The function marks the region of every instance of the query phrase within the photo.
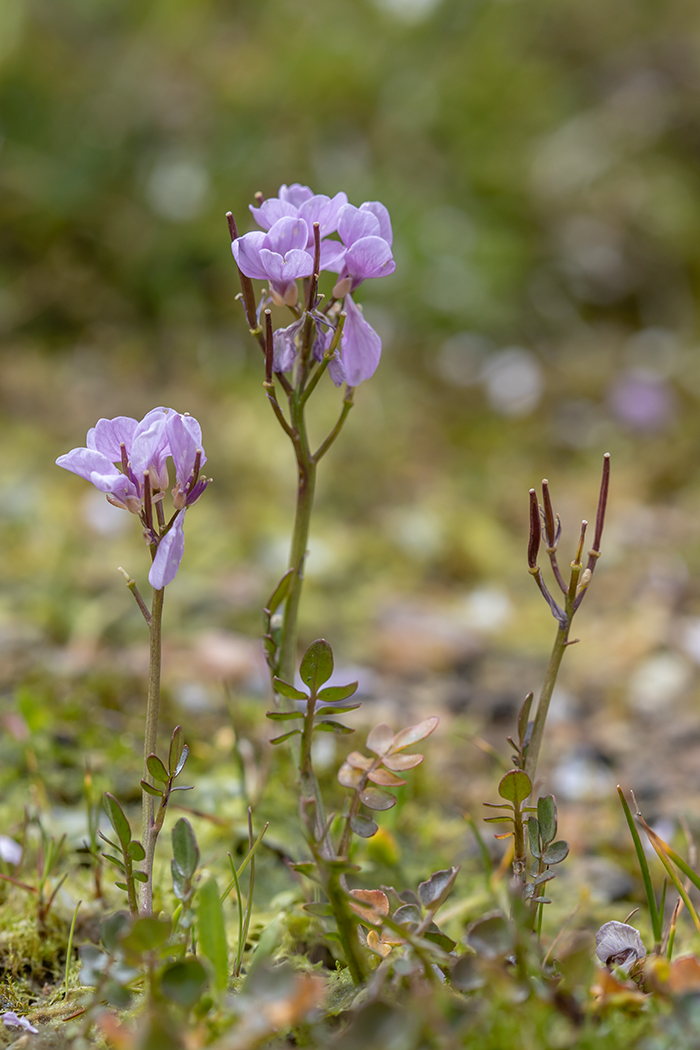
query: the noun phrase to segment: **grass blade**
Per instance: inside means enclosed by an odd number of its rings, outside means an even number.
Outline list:
[[[649,867],[642,843],[629,806],[622,790],[618,784],[617,789],[626,819],[633,841],[646,893],[650,918],[654,939],[656,946],[660,945],[662,937],[662,916],[657,906]]]

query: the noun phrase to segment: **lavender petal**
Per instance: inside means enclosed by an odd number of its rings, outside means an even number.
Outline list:
[[[185,511],[182,511],[177,517],[171,528],[160,541],[149,574],[149,582],[154,589],[159,590],[168,585],[174,578],[177,573],[184,553],[184,523]]]

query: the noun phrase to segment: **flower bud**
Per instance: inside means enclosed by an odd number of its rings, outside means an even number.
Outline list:
[[[178,512],[184,509],[186,505],[186,495],[178,482],[172,490],[172,494],[174,507]]]
[[[349,277],[345,277],[338,280],[335,285],[332,293],[334,298],[341,299],[351,291],[352,283],[352,279]]]

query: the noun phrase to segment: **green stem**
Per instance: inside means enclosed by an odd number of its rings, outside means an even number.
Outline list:
[[[325,890],[337,925],[338,937],[345,956],[349,971],[354,985],[359,985],[363,983],[367,974],[357,933],[357,922],[356,918],[349,908],[346,898],[346,891],[342,886],[339,874],[335,871],[331,871]]]
[[[535,774],[544,732],[547,714],[563,656],[567,646],[570,627],[570,616],[566,626],[558,628],[552,652],[540,695],[524,766],[525,771],[534,783]]]
[[[317,465],[309,450],[303,406],[295,393],[290,400],[292,426],[296,434],[295,447],[298,469],[298,482],[295,518],[290,553],[290,565],[294,570],[285,606],[280,643],[279,677],[293,684],[295,674],[298,625],[298,617],[304,573],[304,564],[307,552],[310,526],[314,499]]]
[[[160,689],[161,659],[161,631],[164,589],[154,590],[149,628],[150,632],[150,652],[148,688],[144,742],[144,779],[153,786],[153,779],[148,769],[147,760],[150,755],[156,752]],[[142,884],[141,911],[148,916],[152,914],[153,882],[153,868],[156,836],[154,832],[154,797],[144,790],[142,794],[142,844],[146,854],[141,870],[147,875],[147,881]]]

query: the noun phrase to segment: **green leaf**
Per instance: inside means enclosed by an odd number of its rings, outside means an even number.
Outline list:
[[[298,711],[289,712],[277,711],[273,711],[269,712],[266,712],[266,717],[274,721],[278,721],[291,720],[300,718],[304,718],[304,712]]]
[[[149,794],[156,797],[161,798],[163,797],[163,791],[155,786],[151,785],[145,780],[141,779],[141,786],[144,791]]]
[[[354,682],[344,686],[327,687],[321,690],[318,694],[318,699],[322,702],[326,702],[337,703],[346,699],[353,695],[357,690],[359,683]]]
[[[569,852],[569,845],[565,840],[560,840],[549,845],[543,854],[542,859],[545,864],[550,865],[561,863],[567,856]]]
[[[292,685],[275,676],[273,679],[273,686],[276,693],[292,700],[307,701],[309,698],[308,694],[297,689]]]
[[[103,797],[103,805],[112,826],[117,835],[123,849],[126,850],[131,839],[131,832],[129,823],[117,799],[111,794],[106,792]]]
[[[425,939],[431,941],[436,944],[445,951],[449,953],[455,948],[456,942],[440,931],[436,929],[434,930],[428,929],[423,935]]]
[[[228,967],[225,920],[216,880],[212,876],[199,887],[197,895],[197,930],[199,949],[212,965],[217,989],[221,992],[225,990],[228,978]]]
[[[423,907],[436,909],[442,904],[452,889],[460,867],[452,867],[448,869],[438,871],[431,875],[429,879],[419,884],[418,889],[418,895]]]
[[[477,958],[470,954],[458,958],[451,972],[451,985],[460,991],[465,992],[475,991],[483,987],[487,982],[486,976],[481,972]]]
[[[356,731],[352,728],[344,725],[336,721],[324,719],[315,723],[313,727],[314,731],[319,730],[327,732],[333,732],[339,735],[344,734],[351,734]]]
[[[170,779],[170,775],[166,769],[161,759],[154,754],[148,756],[146,763],[148,770],[155,780],[168,785]]]
[[[327,902],[320,902],[316,903],[311,903],[303,905],[303,910],[314,916],[323,917],[332,917],[333,913],[330,904]]]
[[[534,694],[530,691],[525,698],[519,713],[517,726],[520,743],[523,743],[525,739],[528,725],[529,716],[532,705]]]
[[[319,874],[316,865],[312,862],[302,862],[291,866],[293,870],[309,878],[314,878]]]
[[[290,738],[296,735],[301,735],[301,729],[297,729],[281,735],[270,740],[269,743],[273,745],[277,745]]]
[[[191,895],[192,890],[191,883],[182,873],[178,867],[174,859],[171,859],[171,873],[173,885],[173,892],[176,898],[181,901],[188,900]]]
[[[392,795],[384,791],[373,788],[367,788],[360,793],[361,802],[370,809],[380,811],[387,810],[393,807],[396,803],[396,798]]]
[[[403,905],[395,911],[392,917],[393,921],[401,925],[414,924],[420,924],[423,917],[420,905],[411,903]]]
[[[107,917],[101,924],[100,929],[100,938],[105,947],[111,952],[117,945],[120,938],[131,925],[131,919],[127,912],[123,911],[118,911]]]
[[[187,744],[184,744],[182,750],[179,760],[176,766],[174,776],[178,776],[181,772],[185,765],[189,756],[189,748]]]
[[[132,876],[133,880],[142,883],[146,883],[148,880],[148,876],[145,872],[139,871],[133,871]]]
[[[116,881],[114,884],[116,887],[126,892],[128,892],[128,887],[126,883],[120,881]]]
[[[171,836],[174,861],[179,871],[185,879],[189,880],[193,878],[199,862],[199,851],[194,831],[188,820],[183,817],[178,820],[172,829]]]
[[[551,794],[537,799],[537,811],[540,834],[545,845],[552,842],[555,839],[557,831],[557,810],[555,797]]]
[[[181,726],[177,725],[174,730],[171,737],[168,760],[168,768],[171,775],[176,776],[179,771],[178,767],[184,746],[184,733]]]
[[[111,863],[121,871],[125,873],[125,865],[121,860],[116,857],[106,853],[102,853],[102,857]]]
[[[129,933],[120,940],[122,945],[128,952],[139,954],[156,949],[163,945],[169,938],[172,926],[170,919],[162,920],[155,917],[146,916],[136,919]]]
[[[361,707],[363,705],[359,704],[355,704],[344,706],[330,706],[321,708],[316,712],[314,717],[317,718],[332,714],[344,714],[348,712],[353,711]]]
[[[533,817],[527,821],[527,825],[529,837],[529,842],[531,855],[536,859],[540,859],[541,855],[539,835],[539,827],[537,819]]]
[[[120,846],[116,843],[103,834],[101,830],[98,829],[97,836],[103,841],[109,844],[113,849],[118,850],[120,849]]]
[[[523,770],[514,769],[507,772],[500,782],[498,790],[501,797],[513,803],[517,810],[531,793],[532,789],[530,778]]]
[[[272,616],[277,609],[285,600],[288,594],[291,585],[294,568],[289,568],[281,578],[270,598],[264,611],[268,619]]]
[[[332,650],[328,642],[323,639],[318,639],[311,644],[302,658],[300,669],[300,676],[315,695],[318,690],[332,675],[334,663]]]
[[[378,830],[378,826],[375,821],[360,814],[357,814],[350,819],[350,827],[354,833],[363,838],[370,838],[375,835]]]
[[[506,956],[512,951],[514,942],[513,937],[513,930],[508,922],[499,914],[487,916],[472,924],[467,933],[466,942],[475,950],[478,955],[493,961]]]
[[[189,957],[169,964],[160,973],[160,987],[166,998],[186,1009],[191,1009],[200,999],[208,982],[208,975],[202,963],[196,957]]]
[[[133,861],[141,862],[145,857],[145,851],[142,845],[139,841],[133,840],[129,843],[128,852]]]

